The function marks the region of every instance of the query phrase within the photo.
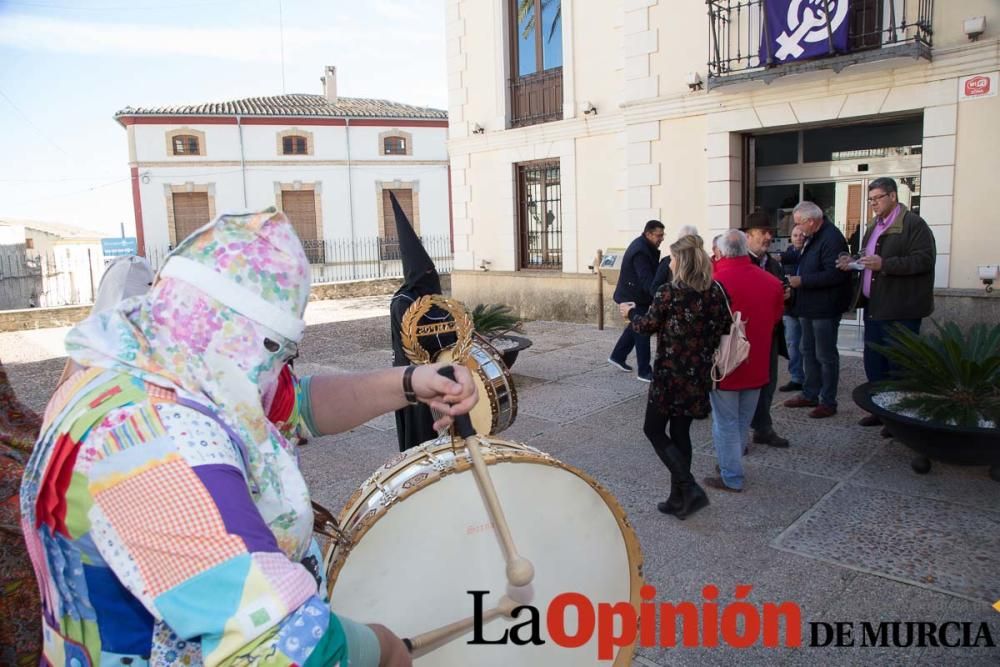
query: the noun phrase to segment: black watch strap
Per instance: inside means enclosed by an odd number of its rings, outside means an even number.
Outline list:
[[[412,376],[416,369],[416,365],[410,365],[405,369],[402,380],[403,390],[404,396],[408,404],[413,405],[417,405],[418,401],[412,385]]]

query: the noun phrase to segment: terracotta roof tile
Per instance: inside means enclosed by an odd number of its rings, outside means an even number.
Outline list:
[[[420,107],[387,100],[375,99],[339,97],[336,103],[331,103],[322,95],[298,94],[289,94],[267,97],[254,97],[221,102],[187,105],[177,105],[157,107],[126,107],[115,114],[116,119],[127,116],[175,116],[180,115],[203,116],[222,115],[263,116],[340,117],[365,118],[447,119],[447,111],[426,107]]]

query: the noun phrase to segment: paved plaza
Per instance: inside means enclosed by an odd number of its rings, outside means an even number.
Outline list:
[[[859,357],[843,356],[838,415],[819,421],[807,418],[806,411],[782,408],[779,393],[773,411],[776,430],[793,443],[787,451],[754,445],[746,459],[747,487],[742,495],[710,491],[711,506],[684,522],[658,513],[654,505],[668,494],[668,474],[641,432],[647,385],[605,363],[619,330],[616,322],[602,332],[592,325],[534,321],[525,326],[534,347],[522,352],[513,368],[519,399],[517,421],[501,438],[527,443],[589,473],[616,495],[638,534],[643,550],[645,579],[656,588],[658,601],[701,601],[705,584],[719,586],[721,606],[732,600],[737,584],[752,584],[751,603],[794,601],[801,606],[804,622],[916,621],[989,623],[994,641],[1000,643],[1000,615],[989,606],[1000,598],[1000,484],[990,480],[984,467],[965,468],[935,463],[929,475],[916,475],[910,468],[910,452],[903,445],[855,424],[862,414],[850,399],[850,390],[864,380]],[[1000,663],[1000,648],[858,648],[744,649],[639,649],[635,665],[733,664],[790,665],[983,665]],[[391,364],[387,297],[372,298],[310,304],[308,329],[297,368],[302,373],[375,369]],[[315,440],[301,450],[304,471],[317,501],[338,510],[357,486],[397,450],[391,414],[344,434]],[[63,368],[57,345],[64,329],[0,335],[1,354],[19,396],[40,410]],[[698,479],[715,471],[709,419],[693,423],[694,471]]]

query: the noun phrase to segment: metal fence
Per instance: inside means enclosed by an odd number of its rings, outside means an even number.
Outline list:
[[[404,277],[398,241],[395,237],[374,237],[339,238],[316,240],[304,240],[302,244],[312,268],[312,283]],[[421,242],[440,274],[450,273],[453,268],[453,256],[450,236],[445,235],[437,236],[421,236]],[[170,249],[147,247],[145,255],[155,269],[159,268]]]
[[[0,310],[88,304],[92,302],[104,268],[114,258],[105,258],[98,249],[74,247],[72,252],[61,249],[40,253],[21,245],[0,246]],[[403,270],[397,238],[362,237],[354,239],[327,239],[302,243],[311,264],[311,281],[317,283],[403,277]],[[440,274],[450,273],[453,268],[453,256],[450,236],[422,236],[422,242]],[[146,257],[157,271],[170,251],[169,247],[146,247]]]
[[[102,271],[101,254],[98,249],[76,246],[59,247],[45,252],[38,252],[22,244],[0,246],[0,310],[71,305],[91,303]]]

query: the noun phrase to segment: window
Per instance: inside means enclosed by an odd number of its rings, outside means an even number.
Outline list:
[[[31,250],[29,249],[34,249],[34,239],[32,238],[26,238],[25,241],[25,248]]]
[[[562,119],[562,47],[561,0],[508,0],[511,19],[511,125],[517,127]]]
[[[291,135],[282,137],[282,153],[285,155],[304,155],[308,154],[308,145],[306,137],[299,135]]]
[[[541,161],[516,165],[518,188],[518,241],[519,251],[518,264],[520,269],[553,269],[558,270],[562,269],[560,165],[558,161]]]
[[[322,241],[318,239],[317,211],[315,189],[303,189],[301,190],[281,190],[281,208],[291,223],[298,237],[302,244],[310,263],[325,263]]]
[[[384,138],[383,143],[384,155],[407,155],[407,149],[405,137],[399,136],[392,136]]]
[[[178,243],[211,220],[211,214],[209,200],[209,194],[205,192],[176,192],[172,194],[173,218],[176,243]]]
[[[193,135],[175,135],[172,141],[173,151],[173,155],[177,156],[188,155],[200,155],[200,143],[198,137]]]
[[[401,259],[394,213],[390,198],[391,193],[395,196],[407,218],[413,226],[416,233],[420,235],[419,223],[414,211],[414,203],[413,190],[409,188],[383,188],[382,193],[382,219],[380,223],[380,259],[385,260]]]

